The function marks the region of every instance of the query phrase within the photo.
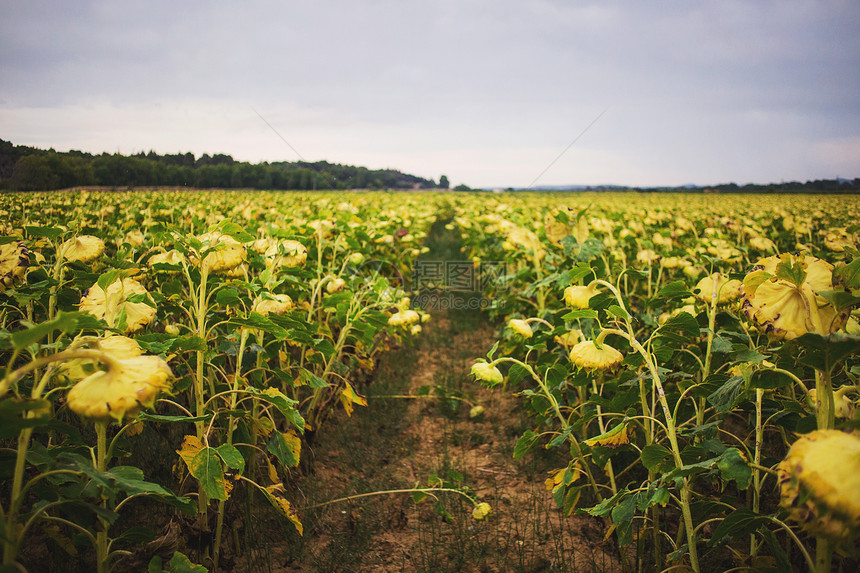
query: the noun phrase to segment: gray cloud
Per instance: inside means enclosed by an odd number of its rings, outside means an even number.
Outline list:
[[[434,177],[445,171],[453,181],[477,185],[526,184],[604,108],[610,111],[541,180],[546,183],[613,182],[642,185],[795,179],[857,175],[860,160],[851,154],[860,139],[860,42],[854,32],[860,17],[860,5],[850,1],[690,2],[442,1],[432,3],[403,1],[245,2],[30,2],[0,1],[5,16],[0,26],[0,126],[14,143],[90,146],[90,151],[144,149],[225,152],[250,160],[292,158],[250,108],[260,110],[308,158],[345,162],[372,161]],[[98,124],[109,117],[114,126]]]

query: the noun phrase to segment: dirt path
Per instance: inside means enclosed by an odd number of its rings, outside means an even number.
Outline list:
[[[426,484],[431,474],[469,489],[493,508],[487,520],[477,521],[471,517],[472,506],[456,495],[441,495],[439,507],[429,498],[416,505],[408,494],[369,497],[301,512],[306,531],[303,537],[269,518],[252,517],[251,531],[264,529],[250,545],[256,548],[233,559],[234,570],[279,573],[342,571],[371,572],[405,571],[524,572],[555,571],[620,571],[612,541],[605,541],[602,521],[586,516],[561,517],[544,485],[548,470],[565,464],[540,452],[517,462],[511,457],[514,443],[528,423],[513,395],[480,388],[468,375],[470,365],[493,345],[494,329],[478,314],[435,313],[414,347],[392,352],[383,359],[373,383],[363,389],[370,403],[349,418],[342,415],[306,455],[313,456],[310,473],[298,478],[293,498],[301,508],[341,497]],[[434,398],[404,399],[389,396],[417,395],[428,389]],[[485,407],[483,415],[470,419],[469,412],[474,403]]]

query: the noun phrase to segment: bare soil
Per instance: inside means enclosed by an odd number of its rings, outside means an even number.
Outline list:
[[[471,322],[442,313],[433,315],[415,348],[401,349],[384,358],[375,381],[364,389],[370,405],[357,409],[351,418],[343,416],[314,444],[310,472],[298,478],[293,497],[306,527],[302,537],[265,519],[252,526],[261,541],[243,555],[228,557],[232,571],[284,573],[336,571],[377,572],[400,571],[528,572],[555,571],[621,571],[613,535],[607,541],[604,521],[587,515],[562,516],[544,485],[548,470],[566,465],[561,459],[528,455],[529,460],[513,460],[513,445],[528,423],[513,394],[481,388],[467,376],[472,363],[492,346],[495,330],[479,317]],[[426,483],[431,473],[443,479],[462,477],[461,486],[467,486],[479,500],[490,504],[493,512],[482,522],[471,518],[472,505],[452,494],[438,496],[449,518],[441,516],[429,498],[416,505],[409,494],[392,494],[361,498],[304,511],[300,509],[337,498],[387,489],[404,489]],[[426,387],[440,386],[469,400],[385,398],[391,395],[414,395]],[[468,416],[472,404],[483,404],[485,412],[475,419]],[[271,535],[273,526],[284,536]]]

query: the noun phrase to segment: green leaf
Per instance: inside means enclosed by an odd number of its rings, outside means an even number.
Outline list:
[[[754,350],[746,349],[736,353],[733,359],[737,362],[744,362],[759,363],[768,358],[768,356],[760,353]]]
[[[264,315],[252,311],[247,317],[236,317],[228,321],[228,324],[265,332],[273,335],[279,340],[284,340],[288,338],[287,330],[282,327],[277,325]]]
[[[744,387],[744,379],[740,376],[733,376],[723,385],[707,397],[707,401],[712,404],[717,412],[721,413],[725,413],[731,410],[735,405]]]
[[[224,220],[217,225],[216,230],[220,231],[223,234],[231,236],[232,238],[241,243],[248,243],[254,241],[256,237],[246,232],[239,224]]]
[[[22,429],[33,428],[51,424],[53,418],[48,414],[51,404],[48,400],[21,399],[12,397],[0,401],[0,439],[9,439],[17,436]],[[28,418],[23,417],[21,413],[44,410],[45,415]]]
[[[804,349],[805,353],[799,357],[799,362],[825,372],[829,372],[837,365],[839,361],[851,355],[860,353],[860,337],[838,334],[823,336],[812,333],[806,333],[792,342]]]
[[[177,415],[176,416],[152,414],[144,411],[141,411],[138,415],[138,420],[143,421],[148,421],[162,423],[175,423],[179,422],[184,423],[191,423],[200,421],[207,422],[212,418],[213,414],[209,413],[201,416],[195,416],[193,417]]]
[[[833,271],[832,276],[832,280],[833,284],[843,284],[847,289],[856,290],[860,289],[860,257],[852,260],[850,263],[837,266]]]
[[[650,483],[647,491],[641,491],[638,496],[637,507],[638,510],[644,512],[650,506],[658,504],[665,507],[671,498],[669,490],[663,486],[656,483]]]
[[[61,236],[65,232],[61,229],[56,227],[42,226],[25,226],[24,229],[30,237],[43,237],[54,240]]]
[[[274,405],[279,411],[283,415],[297,427],[300,431],[304,432],[305,422],[301,415],[296,409],[297,401],[289,398],[280,391],[274,388],[269,388],[265,390],[260,390],[249,385],[245,390],[248,393],[259,399]]]
[[[235,470],[238,470],[239,474],[243,473],[245,466],[245,461],[239,450],[231,444],[222,444],[216,448],[217,453],[228,467]]]
[[[693,296],[693,294],[682,280],[678,280],[667,284],[658,291],[657,296],[659,298],[664,298],[669,300],[680,299],[684,299]]]
[[[82,312],[68,312],[60,311],[54,319],[30,327],[24,330],[18,331],[12,334],[11,339],[13,344],[17,350],[21,350],[34,343],[39,341],[58,330],[68,334],[75,332],[78,328],[78,321],[84,316],[91,317]],[[22,320],[20,324],[32,324]]]
[[[793,382],[792,378],[788,374],[767,369],[763,369],[753,372],[750,378],[750,387],[770,390],[786,386],[790,386]]]
[[[723,478],[728,481],[735,480],[739,489],[744,490],[749,486],[752,475],[752,471],[746,460],[742,457],[741,452],[736,448],[732,447],[726,449],[720,457],[717,466]]]
[[[519,459],[536,444],[540,436],[531,430],[527,430],[517,441],[514,449],[513,456],[514,459]]]
[[[607,310],[608,314],[622,320],[626,321],[630,319],[630,315],[624,309],[617,305],[611,305]]]
[[[678,331],[690,337],[698,337],[700,330],[699,325],[695,318],[688,312],[684,311],[668,319],[661,327],[661,332],[664,330]]]
[[[736,539],[746,537],[762,526],[770,523],[770,519],[745,508],[740,508],[729,513],[720,523],[716,528],[707,544],[712,547],[721,542],[724,538],[729,537]]]
[[[286,436],[280,432],[274,431],[267,445],[267,450],[274,455],[285,468],[296,467],[299,463],[299,456],[296,450],[295,444],[295,440],[287,441],[288,435]]]
[[[216,293],[216,301],[219,306],[225,307],[236,306],[240,304],[241,300],[236,290],[231,288],[223,288]]]
[[[156,498],[168,504],[178,508],[187,515],[194,515],[196,511],[196,503],[189,498],[177,496],[160,485],[155,483],[146,481],[142,470],[132,466],[117,466],[104,473],[114,480],[115,486],[129,496],[142,495]]]
[[[177,550],[173,555],[169,563],[169,573],[207,573],[206,567],[191,562],[189,558]]]
[[[624,546],[629,545],[632,541],[632,521],[635,515],[636,505],[636,495],[627,495],[611,510],[611,519],[616,528],[619,545]]]
[[[671,470],[674,466],[673,453],[667,448],[658,444],[652,444],[644,447],[640,455],[643,465],[650,471],[658,473],[663,473]]]
[[[776,276],[781,279],[785,280],[792,283],[798,287],[802,285],[805,280],[807,274],[804,267],[804,263],[798,259],[795,264],[792,264],[792,257],[788,254],[783,254],[776,268]]]
[[[548,449],[562,445],[567,439],[572,432],[573,428],[572,426],[569,426],[559,434],[555,436],[546,444],[545,448]]]
[[[562,316],[562,319],[566,321],[571,321],[584,318],[589,318],[596,319],[598,316],[598,311],[591,309],[577,309],[579,310],[574,310]]]
[[[215,449],[210,447],[203,447],[194,457],[189,465],[189,471],[199,482],[207,496],[211,499],[226,501],[228,496],[223,470]]]
[[[317,389],[326,388],[330,386],[325,380],[306,369],[302,369],[299,374],[299,379],[301,383],[307,385],[313,389]]]

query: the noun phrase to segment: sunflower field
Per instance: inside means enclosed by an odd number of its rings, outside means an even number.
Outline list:
[[[485,320],[497,325],[497,342],[470,368],[473,383],[517,398],[529,429],[515,440],[512,457],[522,459],[544,449],[555,465],[544,484],[560,515],[588,515],[602,524],[624,571],[855,570],[860,536],[860,324],[859,202],[856,196],[578,193],[574,194],[198,192],[73,192],[0,194],[0,350],[4,367],[0,390],[0,528],[4,571],[25,571],[36,558],[28,552],[28,538],[46,539],[86,561],[86,571],[132,570],[139,547],[157,542],[155,513],[181,524],[177,544],[137,565],[147,571],[216,571],[229,535],[228,510],[238,491],[250,492],[303,534],[302,505],[291,496],[291,481],[308,469],[303,452],[343,416],[358,415],[381,356],[422,336],[422,325],[431,319],[426,294],[441,296],[453,288],[440,280],[419,286],[412,279],[434,222],[460,235],[460,262],[469,268]],[[404,490],[418,503],[445,490],[465,498],[477,523],[494,520],[494,501],[461,484],[432,480]],[[192,551],[188,539],[205,535],[205,549]],[[142,436],[158,436],[160,448],[143,447]]]

